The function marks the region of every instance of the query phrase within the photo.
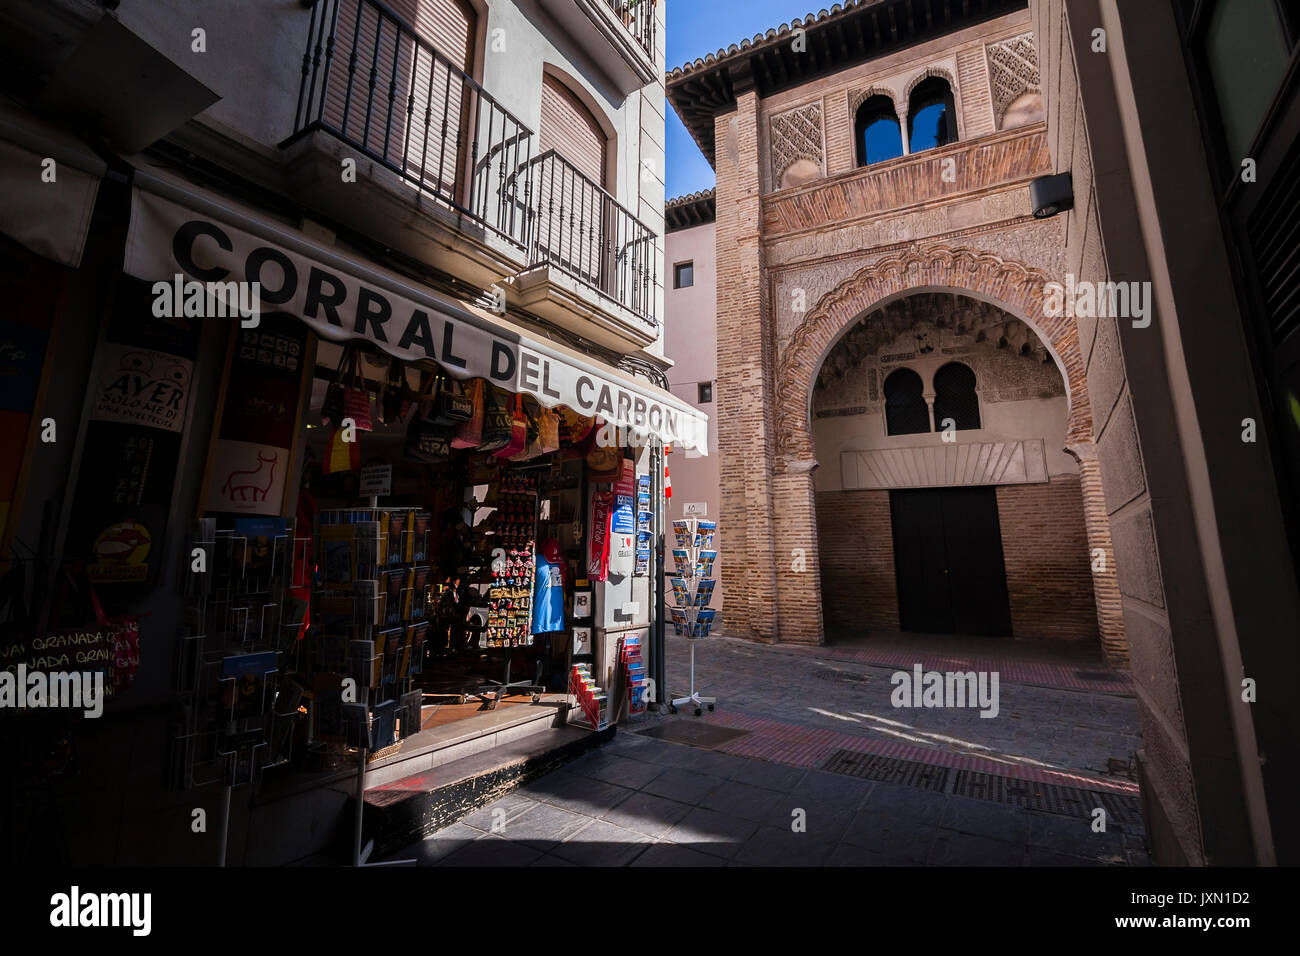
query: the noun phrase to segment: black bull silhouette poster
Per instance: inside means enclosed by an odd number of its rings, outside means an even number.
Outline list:
[[[280,515],[292,444],[299,415],[299,403],[307,344],[307,329],[293,317],[272,313],[261,315],[258,327],[238,329],[218,435],[208,468],[208,481],[204,509],[210,513]]]
[[[200,330],[195,320],[154,318],[148,285],[123,276],[117,293],[105,341],[98,348],[91,387],[94,393],[75,489],[67,552],[69,560],[83,560],[96,587],[111,588],[115,599],[125,600],[146,592],[154,583],[164,552],[163,544],[190,400],[194,365]]]

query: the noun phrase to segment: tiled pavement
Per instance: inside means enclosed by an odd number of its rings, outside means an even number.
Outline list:
[[[1001,681],[999,716],[986,720],[973,710],[896,709],[889,703],[892,667],[871,666],[876,648],[845,662],[845,648],[790,648],[712,639],[697,646],[697,684],[704,693],[720,697],[717,713],[698,718],[686,713],[625,724],[611,743],[481,809],[400,854],[426,865],[759,865],[1146,865],[1141,824],[1108,821],[1105,833],[1093,833],[1091,816],[1045,812],[953,794],[952,771],[942,792],[820,770],[834,751],[851,750],[1119,795],[1131,805],[1137,788],[1125,777],[1107,776],[1107,758],[1126,758],[1138,747],[1136,706],[1132,696]],[[664,721],[704,721],[749,731],[714,750],[651,738],[635,732]],[[684,642],[669,639],[669,677],[672,693],[684,693],[688,650]],[[1081,667],[1064,660],[1044,660],[1033,676],[1040,681],[1056,672],[1067,686]],[[935,655],[919,644],[916,656],[929,668],[937,655],[954,662],[944,669],[961,669],[951,654]],[[1014,649],[995,665],[1014,675]],[[1095,680],[1100,664],[1084,664],[1085,680]],[[1124,678],[1112,675],[1103,682],[1122,688]]]

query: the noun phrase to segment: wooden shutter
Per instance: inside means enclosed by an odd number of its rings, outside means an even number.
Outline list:
[[[588,108],[567,88],[548,74],[543,74],[540,143],[541,153],[554,149],[575,166],[598,186],[605,186],[605,134]]]
[[[539,217],[535,225],[535,238],[540,252],[552,261],[601,289],[608,271],[604,263],[610,251],[607,220],[608,209],[602,189],[605,182],[605,134],[588,108],[563,84],[549,75],[543,74],[539,139],[539,156],[553,150],[571,166],[549,162],[538,165],[533,184],[538,199]]]
[[[473,115],[471,92],[460,75],[472,73],[476,18],[467,0],[389,0],[389,6],[405,23],[401,32],[392,17],[381,17],[377,6],[358,0],[337,0],[325,8],[332,14],[337,7],[334,50],[324,96],[323,119],[326,125],[380,158],[449,199],[461,201],[458,176],[467,142],[466,127]],[[445,59],[436,59],[429,51],[430,46]],[[349,75],[350,61],[355,54],[355,66]],[[375,74],[373,91],[370,84],[372,68]]]

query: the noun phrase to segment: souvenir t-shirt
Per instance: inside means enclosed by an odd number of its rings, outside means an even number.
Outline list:
[[[537,634],[564,630],[564,601],[563,570],[561,565],[549,562],[543,554],[535,555],[535,570],[536,578],[533,610],[532,633]]]

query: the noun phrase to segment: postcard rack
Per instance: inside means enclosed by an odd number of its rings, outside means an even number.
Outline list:
[[[185,614],[173,670],[173,689],[181,695],[183,716],[171,727],[170,786],[179,791],[219,784],[223,787],[219,863],[224,864],[231,789],[253,783],[264,770],[291,761],[294,723],[300,716],[301,685],[281,679],[297,660],[306,604],[301,595],[307,586],[309,539],[298,536],[293,522],[283,519],[236,519],[233,528],[219,530],[213,517],[196,522],[178,584],[185,599]]]
[[[717,698],[701,696],[695,685],[695,644],[709,635],[716,612],[710,605],[714,588],[713,568],[717,555],[714,545],[718,523],[694,517],[673,520],[674,546],[672,550],[675,574],[669,578],[674,601],[668,610],[677,635],[686,637],[690,646],[690,691],[686,696],[670,700],[669,711],[674,714],[680,706],[692,706],[696,716],[701,716],[704,707],[713,712]]]

